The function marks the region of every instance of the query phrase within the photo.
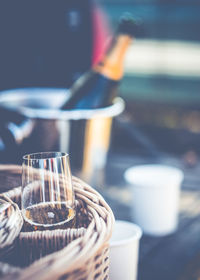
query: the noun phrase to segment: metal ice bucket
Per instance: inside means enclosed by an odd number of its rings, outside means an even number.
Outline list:
[[[0,106],[14,109],[21,113],[33,122],[33,128],[30,135],[25,137],[19,146],[19,150],[21,154],[30,153],[40,151],[48,151],[57,150],[69,153],[73,173],[90,183],[95,183],[97,175],[101,173],[105,166],[106,162],[107,154],[109,147],[112,123],[112,119],[123,111],[124,107],[124,101],[120,98],[116,98],[111,106],[100,109],[82,110],[76,110],[64,111],[59,109],[68,95],[67,89],[37,88],[26,88],[24,89],[7,90],[0,93]]]

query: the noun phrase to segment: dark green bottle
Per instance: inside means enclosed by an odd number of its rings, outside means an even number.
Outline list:
[[[122,78],[123,74],[123,65],[124,57],[129,45],[132,41],[136,28],[135,22],[131,19],[123,18],[120,23],[117,32],[109,49],[101,61],[96,65],[89,71],[81,76],[72,86],[70,89],[70,97],[62,108],[63,109],[94,109],[104,107],[111,105],[115,96],[117,96],[117,92],[119,83]]]

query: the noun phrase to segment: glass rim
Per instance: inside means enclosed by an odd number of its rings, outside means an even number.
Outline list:
[[[69,154],[65,152],[54,151],[50,151],[48,152],[38,152],[34,153],[26,154],[22,157],[24,159],[22,160],[31,161],[40,160],[53,159],[58,158],[69,157]]]

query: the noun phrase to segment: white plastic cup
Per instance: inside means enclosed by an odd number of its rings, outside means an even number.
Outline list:
[[[142,235],[141,228],[131,222],[116,220],[114,230],[110,242],[110,259],[109,280],[137,280],[138,253],[139,245],[139,241]]]
[[[157,236],[163,236],[172,233],[176,230],[178,223],[178,208],[179,204],[180,188],[183,178],[183,173],[180,169],[165,165],[155,164],[153,165],[143,165],[130,168],[125,172],[125,178],[127,182],[131,184],[131,188],[133,197],[132,212],[134,222],[139,225],[146,234]]]

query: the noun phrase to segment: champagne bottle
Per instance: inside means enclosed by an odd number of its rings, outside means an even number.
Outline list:
[[[133,19],[128,18],[124,18],[120,21],[117,32],[110,47],[105,55],[102,60],[89,71],[84,74],[74,83],[70,89],[70,96],[66,103],[62,107],[62,109],[92,109],[104,107],[111,105],[114,98],[117,94],[118,85],[123,75],[123,62],[126,51],[132,40],[134,36],[136,29],[136,25]]]

